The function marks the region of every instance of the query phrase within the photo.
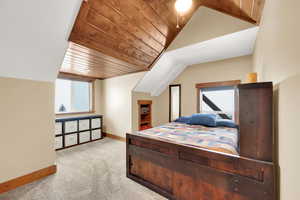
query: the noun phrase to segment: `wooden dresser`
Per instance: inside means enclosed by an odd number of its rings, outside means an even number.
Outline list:
[[[76,117],[66,118],[62,118],[56,119],[55,124],[55,150],[59,150],[86,143],[102,139],[103,137],[102,131],[103,119],[103,115],[91,115],[93,116]]]

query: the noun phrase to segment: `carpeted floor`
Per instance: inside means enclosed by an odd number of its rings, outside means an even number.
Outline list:
[[[100,141],[90,143],[57,152],[57,163],[58,170],[56,174],[41,180],[16,189],[12,191],[0,195],[0,200],[161,200],[166,199],[159,195],[125,177],[126,175],[125,143],[109,139],[106,138]]]

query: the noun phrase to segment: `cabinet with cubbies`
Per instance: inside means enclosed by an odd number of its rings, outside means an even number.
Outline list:
[[[102,132],[103,116],[99,115],[94,115],[92,116],[65,118],[56,119],[55,124],[55,150],[59,150],[77,145],[86,143],[101,139],[103,138]]]

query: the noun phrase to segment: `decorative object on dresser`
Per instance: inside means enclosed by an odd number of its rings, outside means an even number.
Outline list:
[[[152,128],[152,101],[150,100],[138,100],[139,110],[138,114],[139,116],[139,130],[143,130],[147,129]]]
[[[257,81],[257,73],[253,72],[255,73],[251,73],[247,74],[247,83],[256,83]]]
[[[103,120],[103,116],[99,115],[91,115],[93,116],[76,117],[66,118],[62,118],[56,119],[55,126],[55,150],[59,150],[77,145],[86,143],[98,140],[103,138],[102,129]]]
[[[236,120],[239,127],[239,138],[237,147],[238,155],[224,153],[199,147],[192,146],[187,143],[182,144],[170,139],[168,140],[162,138],[160,134],[156,132],[157,137],[151,137],[149,135],[143,135],[143,131],[126,135],[127,173],[127,177],[157,192],[171,200],[189,200],[198,199],[221,200],[227,199],[234,200],[277,200],[276,176],[277,166],[274,157],[273,122],[272,120],[273,114],[273,85],[270,81],[265,83],[238,84],[235,88],[237,94],[237,116]],[[197,134],[190,127],[187,133],[192,134]],[[178,139],[178,133],[172,134]]]

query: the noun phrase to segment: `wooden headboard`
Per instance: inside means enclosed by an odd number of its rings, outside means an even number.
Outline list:
[[[260,160],[273,162],[273,154],[274,148],[273,125],[273,86],[272,82],[264,82],[262,83],[241,84],[237,86],[238,98],[238,106],[239,110],[238,121],[240,129],[240,140],[239,138],[240,155],[244,157]]]

